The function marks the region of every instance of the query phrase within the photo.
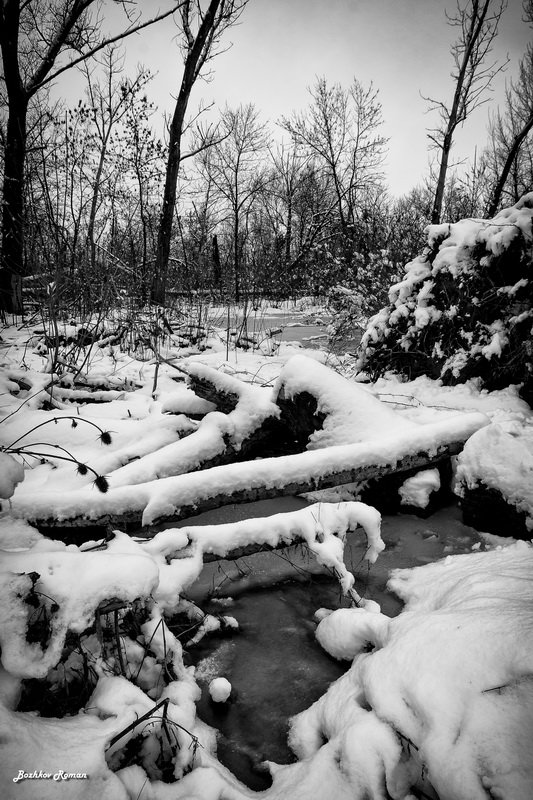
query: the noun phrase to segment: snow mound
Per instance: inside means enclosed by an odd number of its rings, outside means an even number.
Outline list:
[[[352,660],[368,645],[381,647],[386,637],[389,621],[388,617],[365,609],[351,608],[342,608],[334,611],[319,622],[316,632],[316,638],[324,649],[335,658],[341,660]]]
[[[273,391],[276,398],[292,398],[305,392],[317,400],[316,414],[325,416],[322,427],[310,436],[306,449],[310,450],[351,443],[355,443],[397,434],[401,431],[406,433],[417,430],[418,425],[399,416],[395,410],[380,401],[371,390],[346,378],[318,362],[303,356],[294,356],[284,365]]]
[[[426,778],[442,800],[486,800],[487,796],[518,800],[533,796],[533,768],[529,751],[533,728],[533,546],[521,542],[488,552],[454,556],[426,566],[394,571],[389,586],[407,603],[403,612],[394,619],[359,611],[335,612],[321,621],[317,633],[336,658],[357,654],[351,668],[309,709],[292,719],[290,741],[297,755],[310,765],[308,775],[293,794],[288,783],[289,769],[297,779],[297,767],[285,767],[285,787],[290,797],[318,796],[312,765],[322,759],[339,781],[341,772],[345,783],[339,797],[349,796],[348,782],[355,797],[383,798],[383,785],[393,798],[404,798],[415,783],[427,793]],[[367,641],[373,645],[373,652],[362,652]]]
[[[439,490],[441,484],[439,471],[435,469],[421,471],[409,478],[400,486],[399,491],[402,505],[409,505],[421,508],[426,508],[429,502],[431,493]]]
[[[458,457],[456,477],[457,482],[456,491],[463,495],[465,488],[472,489],[481,485],[498,491],[508,503],[526,514],[526,527],[533,532],[533,421],[523,425],[514,419],[500,422],[494,422],[489,426],[475,433],[467,442],[463,451]]]

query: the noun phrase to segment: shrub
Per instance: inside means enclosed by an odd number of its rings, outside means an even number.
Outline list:
[[[428,227],[428,246],[424,253],[406,266],[404,279],[389,289],[389,303],[371,319],[362,340],[358,367],[375,379],[390,369],[411,379],[423,374],[442,379],[445,385],[454,385],[476,377],[481,386],[490,390],[502,388],[511,384],[522,384],[521,395],[531,404],[533,400],[532,334],[533,310],[533,244],[532,237],[533,193],[528,193],[515,205],[502,211],[493,220],[465,219],[453,224],[432,225]]]

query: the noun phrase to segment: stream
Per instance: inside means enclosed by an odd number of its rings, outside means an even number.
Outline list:
[[[287,744],[288,718],[311,705],[348,667],[350,663],[334,661],[315,641],[313,614],[321,607],[336,608],[349,604],[340,594],[337,582],[324,572],[302,546],[292,546],[281,551],[262,553],[232,561],[220,561],[206,564],[200,578],[186,595],[208,613],[232,615],[239,622],[239,631],[205,637],[190,653],[203,694],[198,706],[199,717],[218,730],[218,758],[244,783],[254,790],[266,789],[271,783],[269,775],[261,765],[266,759],[285,764],[295,760]],[[370,570],[363,559],[367,539],[360,529],[347,536],[345,561],[355,575],[357,592],[379,602],[384,613],[393,616],[400,612],[402,603],[385,589],[390,569],[411,567],[434,561],[449,554],[468,552],[479,539],[477,532],[461,523],[459,509],[451,506],[426,519],[405,515],[383,518],[382,534],[387,547]],[[307,505],[303,499],[289,497],[218,509],[178,524],[211,524],[293,510]],[[229,703],[213,703],[208,692],[209,681],[218,676],[226,677],[233,686]]]

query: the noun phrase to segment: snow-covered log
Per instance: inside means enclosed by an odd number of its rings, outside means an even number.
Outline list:
[[[487,423],[487,418],[482,414],[472,412],[453,416],[430,424],[401,427],[367,441],[335,445],[292,455],[231,464],[148,482],[111,488],[106,494],[98,494],[91,486],[66,494],[48,491],[30,497],[14,494],[11,513],[46,526],[122,525],[127,524],[149,526],[166,519],[182,519],[208,509],[234,503],[294,494],[367,479],[395,471],[428,466],[459,452],[468,438]]]

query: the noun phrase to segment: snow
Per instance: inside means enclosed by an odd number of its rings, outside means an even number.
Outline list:
[[[275,395],[281,392],[284,397],[291,398],[303,392],[307,392],[320,399],[316,412],[327,414],[323,427],[311,435],[306,449],[310,450],[344,444],[348,442],[358,443],[377,437],[392,437],[401,430],[407,433],[415,431],[416,425],[398,417],[394,410],[383,404],[364,386],[348,382],[341,376],[323,365],[304,356],[294,356],[284,365],[274,389]]]
[[[179,417],[168,427],[166,417],[162,440],[155,451],[147,453],[153,428],[161,431],[159,419],[154,411],[145,430],[133,445],[130,438],[141,429],[141,421],[112,420],[113,442],[109,449],[98,444],[89,463],[100,474],[106,474],[109,490],[101,495],[93,486],[94,475],[78,476],[71,467],[41,466],[32,471],[30,480],[15,493],[11,504],[14,516],[34,521],[53,518],[62,521],[78,517],[93,520],[126,514],[142,516],[143,526],[174,515],[183,507],[195,506],[209,498],[257,488],[275,489],[300,480],[306,475],[316,479],[358,467],[395,465],[402,458],[422,452],[433,454],[451,442],[463,441],[489,421],[479,412],[441,413],[420,424],[399,414],[363,387],[338,376],[315,359],[296,355],[286,362],[273,389],[266,389],[247,384],[203,364],[188,362],[187,370],[198,378],[207,377],[226,393],[237,394],[236,407],[227,414],[209,411],[193,431]],[[274,401],[279,392],[290,398],[304,390],[319,396],[318,411],[327,415],[323,428],[311,435],[305,453],[212,467],[193,473],[202,463],[220,454],[228,443],[238,450],[244,438],[258,428],[266,418],[280,416]],[[89,427],[78,424],[75,435],[94,436]],[[72,423],[67,417],[63,436]],[[53,464],[53,451],[44,449]],[[174,440],[169,444],[162,444],[168,435]],[[61,415],[56,415],[58,429],[62,422]],[[72,489],[65,494],[66,484]]]
[[[441,484],[439,471],[435,469],[429,470],[422,470],[415,475],[407,479],[400,487],[398,491],[401,497],[401,503],[404,505],[409,505],[421,508],[426,508],[429,502],[431,493],[439,490]]]
[[[381,466],[394,465],[404,456],[421,452],[436,453],[439,448],[451,442],[464,440],[487,423],[487,418],[477,412],[454,415],[430,424],[418,426],[412,431],[402,424],[394,434],[355,444],[338,445],[288,456],[212,467],[199,473],[189,473],[131,485],[110,488],[106,494],[98,494],[92,486],[70,491],[67,496],[63,491],[33,491],[31,495],[15,494],[12,501],[12,512],[14,516],[32,520],[56,519],[62,521],[78,517],[93,521],[109,515],[135,514],[142,515],[142,525],[150,525],[156,521],[176,514],[180,508],[196,505],[203,500],[218,495],[229,495],[240,490],[252,490],[259,486],[275,489],[300,480],[302,475],[326,476],[334,472],[373,465]]]
[[[28,351],[28,369],[20,370],[18,349],[23,333],[7,330],[0,379],[0,488],[7,501],[0,516],[0,752],[2,797],[139,800],[241,800],[258,796],[240,783],[216,758],[216,733],[198,718],[199,676],[184,657],[187,647],[216,631],[238,630],[238,618],[204,613],[186,596],[202,572],[205,555],[227,556],[248,545],[273,547],[303,541],[325,573],[333,573],[354,607],[318,610],[316,639],[330,655],[351,665],[321,698],[291,721],[289,740],[298,761],[283,765],[268,763],[274,784],[260,795],[266,799],[404,800],[437,792],[440,800],[486,800],[487,796],[518,800],[533,796],[533,774],[529,750],[533,732],[533,547],[488,535],[470,553],[412,569],[394,571],[388,585],[406,604],[398,617],[387,617],[370,597],[361,599],[343,557],[346,534],[360,526],[366,543],[366,561],[372,566],[383,550],[378,511],[358,502],[321,502],[294,512],[224,524],[171,526],[146,540],[117,530],[106,542],[67,545],[42,536],[29,522],[36,519],[100,518],[136,512],[146,525],[211,496],[325,475],[357,465],[392,465],[407,454],[432,453],[449,442],[468,440],[457,462],[457,486],[484,484],[496,488],[533,521],[531,412],[514,387],[486,393],[474,382],[451,388],[423,377],[409,383],[388,375],[373,387],[346,381],[323,365],[328,355],[318,351],[306,357],[283,345],[268,359],[261,352],[227,353],[221,345],[176,361],[188,373],[214,381],[220,391],[236,395],[236,409],[223,415],[176,380],[174,367],[162,362],[154,391],[155,363],[141,363],[115,350],[99,355],[98,376],[86,376],[86,387],[98,386],[98,404],[85,403],[87,391],[43,372],[47,355]],[[315,391],[328,421],[299,454],[190,471],[231,443],[235,451],[275,408],[274,399],[281,389],[288,396]],[[57,702],[55,718],[16,710],[23,681],[33,677],[54,691],[75,686],[85,667],[95,683],[82,707],[66,714]],[[424,470],[400,488],[404,502],[424,507],[438,483],[435,470]],[[214,702],[240,702],[215,662],[209,672]],[[519,213],[507,227],[488,226],[485,233],[492,252],[498,253],[521,222]],[[92,486],[94,474],[76,475],[77,462],[87,464],[110,481],[105,495]],[[25,444],[42,450],[46,463],[26,463],[12,449]],[[432,312],[430,274],[416,319],[421,326]],[[177,615],[191,622],[186,644],[169,622]],[[139,617],[134,636],[126,632],[127,614],[136,607]],[[403,313],[409,287],[397,285],[398,313]],[[54,444],[73,452],[74,463],[59,461]],[[165,751],[173,773],[163,775],[159,756]],[[497,355],[500,331],[495,327],[488,342]],[[407,277],[418,280],[426,266],[415,264]],[[457,242],[479,235],[465,225]],[[12,781],[21,772],[52,775]],[[136,749],[135,763],[125,767],[124,754]],[[120,625],[119,650],[115,647],[113,619]],[[30,636],[44,619],[46,637]],[[111,445],[102,444],[100,431],[111,432]],[[88,776],[61,779],[60,771]],[[55,406],[53,412],[43,410],[43,399]]]
[[[2,553],[0,572],[1,619],[0,638],[3,668],[20,677],[43,677],[59,660],[68,630],[82,632],[90,625],[96,608],[104,599],[115,598],[128,601],[150,594],[157,584],[158,571],[150,558],[144,555],[100,552],[81,553],[75,546],[68,547],[59,543],[40,540],[27,551]],[[26,641],[27,620],[29,608],[24,600],[31,588],[30,573],[38,573],[38,591],[51,598],[58,607],[56,612],[50,608],[51,639],[45,651],[36,643],[30,644]]]
[[[15,460],[12,456],[7,453],[0,452],[0,499],[9,499],[13,494],[17,485],[24,480],[24,470],[21,464]]]
[[[392,797],[403,797],[409,770],[425,770],[441,800],[493,796],[518,799],[532,796],[533,776],[528,750],[533,723],[532,687],[533,619],[531,612],[533,548],[523,542],[488,552],[448,557],[434,564],[393,573],[389,586],[405,601],[405,609],[398,617],[388,620],[379,615],[353,609],[338,610],[319,623],[317,635],[336,657],[355,657],[351,668],[309,709],[293,719],[290,739],[299,757],[310,759],[322,749],[325,738],[342,762],[348,756],[349,732],[367,722],[369,742],[379,741],[379,750],[390,758],[380,760],[380,776]],[[391,740],[403,743],[403,755],[394,754]],[[372,652],[363,652],[367,641],[374,645]]]
[[[224,703],[229,699],[232,689],[231,683],[225,677],[217,677],[210,682],[209,687],[209,693],[213,701],[217,703]]]
[[[526,525],[529,530],[533,530],[533,425],[531,421],[525,424],[517,417],[504,420],[496,421],[482,431],[479,431],[470,438],[458,458],[456,475],[457,491],[462,493],[465,487],[474,488],[480,485],[497,490],[507,502],[526,514]]]
[[[107,768],[104,755],[104,749],[108,740],[116,731],[116,719],[101,720],[91,715],[79,715],[61,720],[42,718],[32,713],[13,712],[0,705],[0,729],[2,736],[2,773],[0,777],[2,796],[8,800],[55,800],[62,797],[72,800],[92,800],[96,797],[106,800],[128,800],[128,795],[119,777]],[[13,779],[19,776],[20,769],[29,774],[41,771],[52,777],[43,779],[23,779],[14,783]],[[80,773],[88,778],[64,780],[61,773]]]
[[[387,634],[389,619],[380,613],[359,608],[342,608],[331,612],[319,622],[316,632],[316,638],[324,649],[336,659],[352,660],[368,645],[375,647],[382,647]]]

